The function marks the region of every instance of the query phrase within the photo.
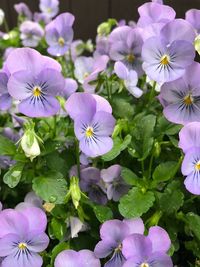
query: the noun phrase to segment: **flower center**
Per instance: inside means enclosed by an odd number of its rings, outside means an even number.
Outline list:
[[[115,249],[115,252],[118,252],[122,250],[122,244],[118,244],[120,245]]]
[[[52,13],[52,8],[47,8],[47,13],[50,13],[48,14]]]
[[[36,97],[38,97],[42,94],[41,89],[39,86],[35,86],[33,89],[33,95]]]
[[[187,105],[191,105],[192,104],[194,99],[193,99],[192,95],[188,94],[188,95],[184,97],[184,103]]]
[[[133,63],[135,58],[136,57],[132,54],[129,54],[129,56],[128,54],[126,58],[129,63]]]
[[[149,264],[147,263],[143,263],[139,266],[142,267],[149,267]]]
[[[163,65],[168,65],[170,61],[170,57],[167,55],[163,55],[160,60],[160,63]]]
[[[58,42],[61,47],[63,47],[65,45],[65,41],[63,37],[59,37]]]
[[[94,129],[91,127],[87,127],[87,128],[85,133],[86,137],[90,138],[89,137],[93,136],[94,132]]]
[[[199,161],[195,164],[195,168],[197,172],[198,171],[200,170],[200,161]]]
[[[18,247],[20,250],[25,250],[27,248],[27,244],[25,243],[20,243],[19,242]]]

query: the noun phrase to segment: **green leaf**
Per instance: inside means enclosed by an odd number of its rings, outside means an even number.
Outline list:
[[[63,239],[67,229],[66,223],[62,221],[55,218],[54,217],[51,221],[50,226],[50,235],[54,237],[59,240],[62,240]]]
[[[161,194],[160,200],[160,204],[161,210],[165,213],[170,214],[177,211],[183,204],[184,202],[184,195],[180,189],[180,182],[178,181],[173,181],[172,183],[168,185],[163,194]]]
[[[156,123],[156,116],[152,115],[147,115],[147,116],[140,118],[142,119],[137,119],[136,123],[136,127],[133,129],[132,136],[133,134],[132,143],[133,147],[137,153],[137,157],[141,160],[143,160],[147,158],[153,146],[154,140],[153,136],[154,132],[154,128]]]
[[[129,103],[129,98],[126,96],[118,95],[114,95],[112,99],[112,104],[114,116],[117,118],[118,117],[125,118],[129,118],[133,116],[134,112],[134,105]]]
[[[11,188],[13,188],[17,186],[22,176],[23,168],[24,168],[24,164],[20,163],[18,163],[16,164],[9,169],[7,173],[6,172],[3,178],[4,183],[8,185]]]
[[[123,139],[125,140],[122,140],[118,137],[114,138],[113,143],[114,141],[114,144],[112,150],[107,153],[101,157],[105,161],[110,161],[114,159],[119,155],[120,155],[121,152],[127,148],[131,141],[131,137],[132,136],[128,135]]]
[[[41,197],[44,201],[49,202],[51,202],[57,204],[62,204],[66,195],[67,191],[67,184],[61,173],[52,171],[45,175],[38,177],[33,180],[33,189],[37,195]]]
[[[155,200],[155,198],[153,192],[149,191],[144,193],[138,188],[134,187],[129,191],[127,195],[124,196],[120,199],[119,210],[122,216],[123,216],[126,218],[130,218],[139,217],[143,214],[145,213],[152,207]]]
[[[56,150],[55,152],[51,153],[46,156],[47,165],[50,169],[55,171],[60,172],[64,175],[68,174],[67,173],[68,166],[65,161]]]
[[[199,241],[200,239],[200,216],[198,216],[198,215],[191,212],[189,213],[187,213],[186,216],[187,224],[189,228],[197,238]]]
[[[183,127],[180,125],[178,125],[171,123],[162,116],[162,117],[159,118],[158,121],[156,129],[156,132],[159,134],[173,135],[177,134],[180,130]]]
[[[11,156],[15,155],[16,151],[16,147],[14,143],[9,139],[1,135],[0,136],[0,155],[4,155]]]
[[[167,181],[172,178],[173,178],[177,171],[177,169],[179,166],[180,165],[176,163],[178,162],[173,161],[170,161],[162,163],[155,168],[153,175],[153,179],[159,182]]]
[[[93,209],[96,216],[98,220],[102,223],[113,218],[113,214],[111,209],[110,208],[105,206],[96,205],[92,207],[94,208]]]
[[[130,185],[134,185],[134,186],[138,185],[138,179],[139,179],[137,175],[129,169],[124,167],[122,167],[121,175],[126,183]]]

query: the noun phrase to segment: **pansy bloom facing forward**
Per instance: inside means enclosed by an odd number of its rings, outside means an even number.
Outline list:
[[[182,148],[183,152],[185,153],[185,157],[182,164],[182,172],[186,177],[184,183],[188,191],[194,194],[199,195],[200,195],[200,122],[192,122],[183,127],[179,134],[180,141],[179,142],[179,147]]]
[[[189,67],[187,68],[185,73],[182,78],[176,80],[172,82],[166,83],[161,87],[161,92],[159,96],[159,100],[164,107],[164,111],[163,112],[165,116],[169,121],[180,124],[186,124],[190,122],[196,121],[200,121],[200,80],[199,76],[200,70],[200,63],[194,63]]]
[[[103,98],[99,96],[93,95],[86,93],[75,93],[71,95],[66,104],[66,109],[72,119],[74,119],[74,124],[75,134],[79,142],[80,150],[88,156],[93,157],[99,156],[104,154],[111,150],[113,146],[113,142],[110,136],[114,130],[115,120],[111,114],[112,110],[108,102]]]
[[[0,257],[3,257],[2,267],[9,267],[13,266],[20,267],[42,267],[42,257],[37,253],[44,251],[47,247],[49,242],[49,238],[44,232],[46,228],[47,223],[47,219],[45,214],[40,208],[31,207],[18,211],[9,209],[3,210],[0,214],[0,226],[1,230],[0,237]]]
[[[18,107],[19,111],[27,116],[32,117],[47,117],[51,116],[55,114],[59,111],[60,107],[58,100],[55,98],[63,89],[65,85],[65,81],[61,74],[61,66],[54,60],[45,56],[43,56],[35,50],[28,48],[20,48],[13,51],[9,56],[5,64],[11,75],[8,82],[8,91],[12,97],[16,99],[21,101]]]
[[[98,242],[94,250],[96,257],[101,258],[105,258],[110,255],[112,255],[111,259],[103,266],[106,267],[121,267],[125,261],[125,258],[122,253],[122,243],[125,238],[134,233],[143,234],[144,230],[144,225],[141,219],[139,218],[135,218],[137,219],[123,220],[124,221],[116,220],[110,220],[105,222],[101,227],[100,231],[100,235],[102,240]]]
[[[65,54],[68,50],[70,46],[73,39],[73,31],[72,26],[74,22],[74,17],[72,14],[68,13],[64,13],[60,15],[46,26],[46,40],[49,46],[48,51],[49,54],[55,56],[61,56]]]
[[[148,237],[141,234],[133,234],[129,236],[123,241],[122,246],[122,252],[124,256],[127,260],[124,264],[123,267],[161,267],[173,267],[173,265],[170,257],[166,254],[169,248],[170,248],[171,242],[168,235],[166,231],[160,227],[156,226],[151,228],[150,227]]]

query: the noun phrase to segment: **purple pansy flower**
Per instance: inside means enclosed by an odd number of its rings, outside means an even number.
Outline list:
[[[37,22],[28,21],[24,21],[20,26],[20,33],[21,31],[20,37],[24,46],[35,47],[39,44],[40,41],[44,34],[44,30],[43,29]]]
[[[58,14],[59,10],[59,0],[40,0],[40,2],[39,6],[40,10],[51,18],[52,18]]]
[[[46,25],[47,24],[51,21],[51,19],[47,14],[43,13],[35,12],[33,16],[34,21],[40,23],[42,23]]]
[[[124,84],[127,89],[134,97],[138,98],[142,96],[143,92],[140,88],[137,87],[138,80],[138,76],[136,72],[134,70],[130,70],[130,72],[127,67],[121,62],[116,62],[114,66],[114,70],[117,75],[120,79],[124,80]]]
[[[71,43],[73,39],[73,31],[72,26],[74,22],[74,17],[72,14],[68,13],[63,13],[58,16],[51,22],[47,25],[45,29],[46,33],[46,39],[48,46],[49,44],[48,53],[54,56],[61,56],[65,54],[68,50],[70,47]]]
[[[71,250],[65,250],[58,254],[58,255],[55,260],[55,267],[64,267],[68,266],[73,267],[96,267],[101,267],[100,262],[95,256],[93,252],[88,250],[82,250],[78,252]]]
[[[193,46],[190,42],[182,40],[173,41],[170,45],[166,39],[159,37],[152,37],[147,39],[144,44],[142,50],[142,56],[144,61],[143,66],[146,73],[151,79],[156,81],[159,83],[173,81],[181,77],[185,73],[185,69],[192,64],[195,56],[195,51]]]
[[[138,10],[140,17],[137,24],[140,27],[145,27],[151,24],[156,23],[161,23],[165,24],[170,21],[174,20],[176,14],[174,10],[174,9],[169,6],[160,4],[161,3],[155,3],[148,2],[139,7]]]
[[[80,57],[79,57],[75,60],[74,65],[75,68],[74,71],[75,76],[79,83],[83,84],[86,77],[93,71],[94,59],[95,58],[82,56]]]
[[[120,61],[124,63],[130,71],[131,70],[135,70],[138,74],[140,77],[143,73],[142,64],[141,53],[143,42],[143,40],[139,29],[135,28],[134,29],[128,26],[124,26],[116,28],[112,31],[109,38],[110,44],[110,58],[115,61]]]
[[[21,16],[29,20],[33,19],[32,18],[32,13],[29,8],[25,3],[21,2],[22,3],[16,4],[15,3],[14,7],[17,13]]]
[[[170,257],[166,254],[169,248],[170,248],[171,242],[168,235],[166,231],[160,227],[156,226],[151,228],[150,227],[148,237],[141,234],[133,234],[129,236],[123,241],[122,246],[122,252],[127,260],[122,267],[152,267],[156,266],[169,267],[173,267],[173,265]]]
[[[12,99],[9,93],[8,92],[7,84],[8,84],[9,77],[8,73],[7,73],[3,71],[1,71],[0,74],[0,110],[8,110],[12,105]]]
[[[199,147],[200,147],[200,122],[193,122],[184,126],[179,133],[179,146],[183,151],[185,154],[190,148]]]
[[[105,183],[107,188],[107,196],[109,200],[114,199],[112,200],[117,201],[121,198],[120,197],[127,193],[130,187],[126,184],[121,175],[121,170],[122,170],[121,166],[116,164],[117,165],[113,165],[106,169],[102,169],[101,172],[101,177]]]
[[[44,232],[46,228],[47,223],[47,219],[45,213],[40,209],[33,207],[18,211],[9,209],[3,210],[0,214],[0,225],[1,229],[0,238],[0,257],[3,257],[2,266],[5,267],[15,266],[20,267],[42,267],[42,257],[37,253],[44,251],[47,247],[49,242],[49,238]]]
[[[94,53],[94,55],[95,57],[103,55],[105,55],[109,56],[110,46],[109,37],[107,36],[97,36],[96,41],[96,49]]]
[[[91,93],[95,93],[96,88],[98,84],[98,76],[106,70],[109,59],[109,57],[105,55],[94,58],[94,63],[92,72],[87,76],[86,76],[83,84],[83,88],[85,92]],[[97,91],[99,92],[101,89],[101,88]],[[92,85],[91,83],[92,81]]]
[[[30,117],[48,117],[53,115],[57,113],[60,109],[60,105],[58,101],[55,97],[57,95],[63,90],[65,83],[64,79],[61,73],[61,66],[54,60],[45,56],[43,56],[38,52],[30,48],[19,48],[12,52],[9,56],[6,62],[6,66],[11,74],[8,83],[8,91],[12,97],[16,99],[21,101],[18,107],[20,112]]]
[[[113,142],[110,136],[114,130],[115,120],[111,114],[110,105],[106,100],[99,96],[98,97],[87,93],[75,93],[71,95],[66,104],[66,109],[72,119],[74,119],[74,126],[75,134],[79,142],[80,150],[88,156],[92,157],[96,157],[104,154],[111,150],[113,146]]]
[[[200,34],[200,10],[196,9],[191,9],[187,11],[186,14],[185,18],[186,20],[187,21],[193,26],[196,31],[197,34]]]
[[[88,193],[89,198],[93,201],[98,204],[104,205],[107,203],[107,199],[106,194],[105,195],[106,190],[101,179],[100,174],[100,170],[96,168],[92,167],[88,167],[81,170],[80,177],[80,187],[84,192]]]
[[[109,220],[102,224],[100,231],[100,235],[102,240],[99,242],[97,244],[94,251],[96,257],[101,258],[105,258],[110,255],[112,254],[112,256],[110,260],[103,266],[106,267],[121,267],[125,261],[125,258],[122,253],[122,243],[124,239],[130,235],[135,233],[142,234],[144,233],[144,226],[143,221],[139,218],[135,218],[137,219],[122,220],[124,221],[116,220]]]
[[[190,122],[196,121],[200,121],[200,81],[199,77],[200,69],[200,64],[195,62],[187,68],[184,75],[180,78],[174,81],[166,83],[161,87],[161,92],[159,96],[159,100],[164,107],[164,112],[163,110],[164,115],[169,121],[180,124],[186,124]]]
[[[182,167],[181,170],[183,175],[187,177],[186,178],[184,182],[186,189],[193,194],[198,195],[200,195],[200,147],[194,147],[187,150],[184,159],[182,163]]]

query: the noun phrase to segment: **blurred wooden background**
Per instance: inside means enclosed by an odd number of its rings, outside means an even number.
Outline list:
[[[138,16],[137,9],[139,6],[148,1],[142,0],[60,0],[60,12],[64,12],[68,11],[74,14],[76,18],[76,21],[74,26],[75,36],[76,40],[78,38],[85,40],[89,38],[94,38],[96,34],[96,29],[99,24],[107,19],[107,18],[112,17],[118,19],[126,19],[127,21],[132,20],[137,20]],[[25,2],[29,6],[32,11],[39,11],[38,4],[39,6],[39,0],[0,0],[0,7],[5,11],[7,20],[10,28],[16,25],[17,15],[13,7],[14,3]],[[165,0],[165,4],[172,6],[177,12],[177,17],[184,17],[185,11],[189,9],[194,8],[200,9],[200,0]]]

